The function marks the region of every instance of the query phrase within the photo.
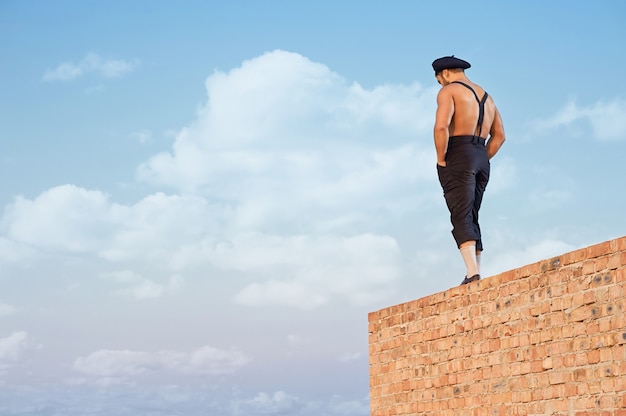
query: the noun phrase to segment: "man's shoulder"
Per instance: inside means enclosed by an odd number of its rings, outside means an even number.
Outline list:
[[[449,91],[454,94],[472,95],[472,97],[475,93],[478,97],[482,98],[484,94],[487,94],[490,99],[490,96],[485,89],[480,85],[475,83],[468,80],[469,81],[461,81],[450,83],[445,87],[449,87],[453,86]]]

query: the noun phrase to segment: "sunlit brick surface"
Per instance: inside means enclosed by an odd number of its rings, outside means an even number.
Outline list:
[[[555,416],[626,416],[626,236],[546,260],[407,303],[389,307],[369,314],[370,403],[372,416],[413,415],[464,416],[546,415]]]

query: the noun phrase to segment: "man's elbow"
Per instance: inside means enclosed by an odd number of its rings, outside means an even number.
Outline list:
[[[506,140],[506,136],[504,132],[504,131],[499,129],[499,130],[494,131],[491,137],[491,138],[495,144],[496,142],[498,145],[502,145]]]
[[[448,126],[440,125],[435,125],[434,128],[434,133],[435,135],[446,134],[448,133]]]

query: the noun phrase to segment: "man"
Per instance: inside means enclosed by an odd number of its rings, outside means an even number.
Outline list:
[[[437,96],[437,108],[434,129],[434,139],[437,156],[437,169],[439,179],[450,214],[453,228],[452,233],[459,249],[468,272],[461,284],[466,284],[480,279],[480,258],[483,248],[478,216],[484,192],[488,183],[490,171],[490,160],[498,151],[506,139],[500,114],[492,98],[478,85],[470,81],[464,73],[471,65],[467,62],[453,56],[447,56],[435,60],[432,64],[437,81],[442,87]]]

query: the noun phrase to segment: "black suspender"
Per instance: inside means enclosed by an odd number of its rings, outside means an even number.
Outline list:
[[[484,105],[488,97],[488,93],[486,91],[482,99],[479,99],[474,89],[465,83],[458,81],[452,81],[452,83],[456,83],[464,86],[472,91],[479,105],[479,115],[475,131],[475,135],[480,136],[481,131],[482,129],[482,125],[484,117]]]

